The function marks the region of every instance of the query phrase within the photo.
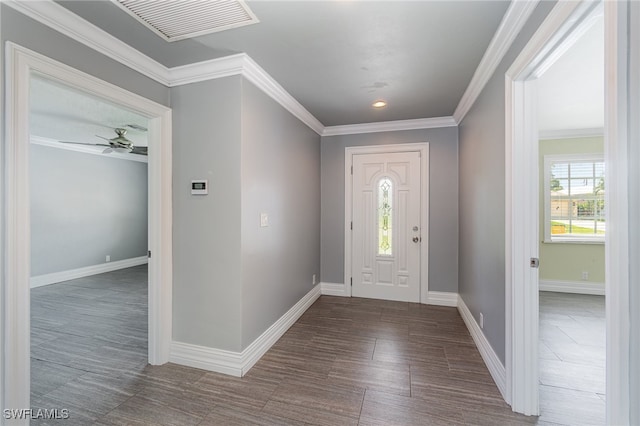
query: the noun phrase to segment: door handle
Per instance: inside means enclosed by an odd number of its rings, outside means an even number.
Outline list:
[[[412,238],[412,240],[414,243],[418,243],[421,239],[420,237],[416,236]]]

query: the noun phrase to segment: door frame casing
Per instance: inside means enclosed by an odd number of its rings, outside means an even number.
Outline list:
[[[538,210],[530,211],[532,203],[527,198],[538,200],[538,180],[530,178],[538,175],[537,158],[537,106],[535,100],[536,78],[548,68],[581,25],[602,5],[586,0],[575,2],[558,2],[505,75],[505,299],[505,361],[507,384],[507,401],[514,411],[530,415],[538,414],[538,282],[533,282],[529,264],[529,257],[537,257],[539,234],[532,232],[523,232],[539,221]],[[607,190],[607,220],[612,226],[612,232],[607,232],[605,249],[607,316],[607,399],[607,424],[628,424],[629,404],[628,297],[628,262],[627,239],[624,234],[628,220],[628,211],[623,194],[627,191],[627,171],[624,162],[628,137],[615,130],[621,126],[618,107],[626,103],[619,92],[622,81],[616,79],[628,46],[616,43],[616,38],[621,36],[619,25],[626,20],[620,17],[620,9],[626,7],[626,2],[604,2],[605,30],[605,71],[608,76],[605,88],[605,153],[607,181],[613,182],[614,190]]]
[[[4,298],[2,307],[4,356],[2,370],[4,397],[1,408],[28,408],[30,396],[30,258],[29,140],[30,80],[33,72],[50,79],[121,106],[148,118],[149,161],[148,166],[148,243],[152,256],[149,261],[149,296],[148,353],[149,363],[156,365],[168,363],[171,338],[172,314],[172,147],[171,109],[64,64],[8,41],[6,51],[5,167],[4,230],[3,245],[5,256],[2,290]]]
[[[422,234],[420,261],[420,303],[426,304],[428,300],[428,269],[429,223],[429,142],[412,143],[383,145],[345,147],[345,210],[344,231],[345,239],[344,254],[344,274],[345,296],[352,297],[351,279],[352,275],[352,233],[351,229],[352,213],[353,179],[351,173],[354,155],[412,152],[420,152],[421,180],[421,211],[420,215]]]

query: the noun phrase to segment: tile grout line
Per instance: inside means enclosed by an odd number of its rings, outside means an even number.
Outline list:
[[[364,405],[364,401],[366,397],[366,394],[368,389],[365,386],[364,390],[359,413],[358,418],[358,423],[359,425],[361,420],[363,407]]]

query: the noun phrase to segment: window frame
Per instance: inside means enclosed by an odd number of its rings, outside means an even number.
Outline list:
[[[551,192],[550,188],[551,178],[551,167],[552,163],[561,162],[566,162],[570,163],[577,162],[604,162],[604,153],[585,153],[583,154],[550,154],[544,155],[544,167],[543,171],[544,175],[544,237],[544,243],[550,243],[555,244],[560,243],[583,244],[604,244],[606,232],[600,236],[587,234],[584,236],[578,236],[574,235],[568,236],[552,236],[551,231]]]

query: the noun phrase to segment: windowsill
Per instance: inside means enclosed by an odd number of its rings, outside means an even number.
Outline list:
[[[599,245],[603,245],[606,241],[604,239],[600,240],[595,240],[575,238],[565,238],[567,239],[562,239],[550,240],[546,239],[542,241],[545,244],[578,244]]]

